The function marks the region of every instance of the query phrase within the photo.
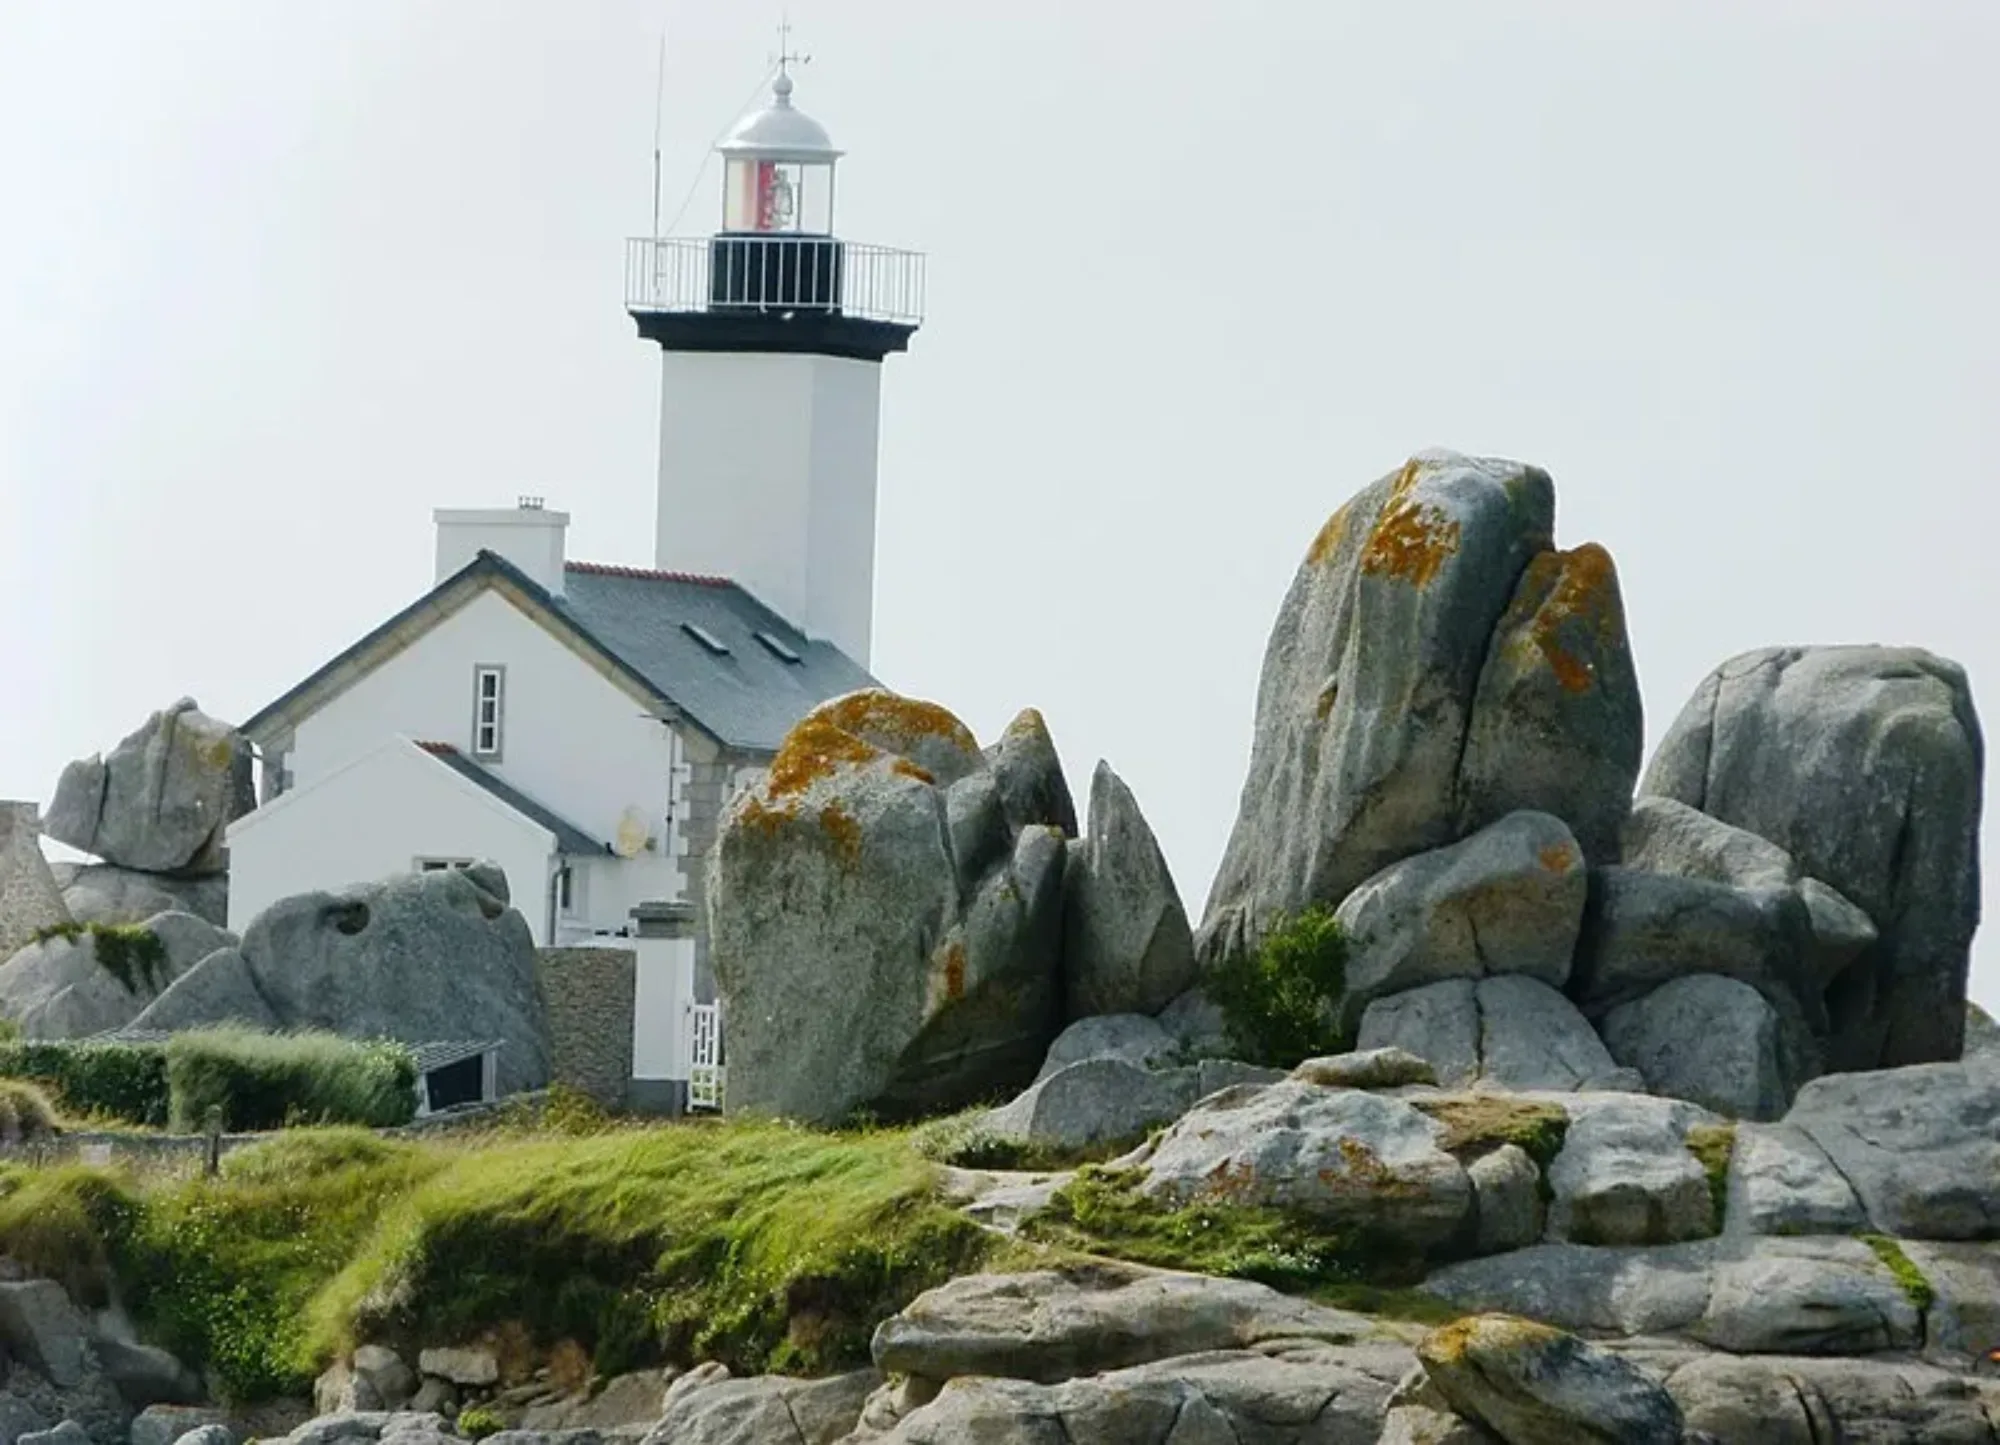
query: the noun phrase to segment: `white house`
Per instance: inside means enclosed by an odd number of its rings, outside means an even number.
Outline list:
[[[656,558],[651,569],[568,560],[565,515],[529,497],[510,510],[438,510],[433,587],[240,725],[261,756],[260,806],[230,827],[230,927],[237,930],[284,896],[484,858],[498,861],[539,945],[615,944],[638,952],[634,1086],[688,1079],[698,1031],[712,1044],[715,1019],[694,1009],[713,1000],[701,907],[705,859],[729,791],[767,761],[792,723],[820,701],[875,683],[869,673],[881,361],[906,347],[921,318],[922,256],[847,243],[832,234],[833,149],[822,129],[790,105],[792,82],[782,62],[769,106],[744,118],[724,143],[724,229],[707,238],[644,238],[628,243],[628,312],[664,355]]]

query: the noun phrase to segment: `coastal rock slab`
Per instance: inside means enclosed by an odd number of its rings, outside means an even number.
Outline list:
[[[1493,634],[1533,556],[1551,547],[1555,493],[1547,473],[1517,463],[1427,451],[1360,492],[1333,514],[1312,544],[1281,607],[1264,656],[1249,769],[1236,822],[1209,899],[1198,947],[1205,960],[1247,951],[1280,918],[1341,897],[1393,862],[1458,840],[1458,763]]]
[[[1802,1088],[1784,1122],[1804,1132],[1853,1188],[1875,1229],[1893,1235],[1917,1239],[1970,1240],[2000,1238],[2000,1073],[1961,1063],[1937,1063],[1864,1073],[1835,1074],[1816,1079]]]
[[[497,869],[466,869],[406,875],[333,893],[312,893],[279,900],[250,924],[238,948],[215,952],[184,974],[132,1021],[135,1028],[169,1031],[234,1020],[265,1028],[330,1030],[357,1037],[383,1037],[418,1044],[447,1040],[500,1040],[497,1085],[503,1094],[539,1087],[548,1080],[548,1031],[537,980],[535,948],[526,921],[508,904]]]
[[[1682,1445],[1683,1418],[1679,1407],[1663,1387],[1633,1365],[1570,1334],[1505,1315],[1481,1315],[1433,1330],[1417,1347],[1424,1371],[1459,1414],[1481,1422],[1509,1442],[1593,1442],[1597,1445]]]
[[[1460,830],[1470,832],[1525,807],[1552,814],[1566,822],[1589,859],[1613,858],[1640,767],[1643,747],[1643,708],[1615,564],[1603,546],[1587,544],[1571,551],[1542,551],[1530,561],[1492,635],[1476,692],[1459,769]]]
[[[1787,1123],[1764,1126],[1745,1125],[1737,1130],[1731,1159],[1727,1216],[1729,1227],[1760,1235],[1849,1234],[1865,1226],[1868,1219],[1851,1185],[1806,1131]]]
[[[869,1394],[881,1384],[881,1376],[872,1369],[815,1380],[770,1376],[723,1380],[677,1396],[644,1438],[651,1445],[834,1445],[854,1430]]]
[[[1066,850],[1062,958],[1065,1011],[1070,1019],[1105,1013],[1155,1012],[1165,1007],[1197,981],[1191,928],[1165,859],[1128,786],[1101,760],[1091,780],[1087,834]]]
[[[1919,649],[1871,647],[1769,648],[1732,658],[1704,680],[1662,741],[1641,787],[1644,794],[1674,798],[1775,843],[1791,855],[1806,875],[1821,880],[1864,911],[1880,931],[1880,941],[1849,968],[1831,989],[1828,1068],[1862,1070],[1959,1058],[1971,938],[1979,917],[1978,828],[1983,784],[1983,737],[1963,668]]]
[[[1058,1033],[1043,1061],[1038,1080],[1086,1059],[1115,1058],[1142,1069],[1168,1066],[1183,1046],[1153,1017],[1135,1014],[1108,1014],[1081,1018]]]
[[[1766,1120],[1781,1116],[1789,1102],[1779,1058],[1779,1019],[1759,991],[1735,979],[1698,973],[1673,980],[1641,998],[1609,1010],[1599,1028],[1613,1060],[1642,1074],[1649,1092],[1692,1102],[1730,1117]]]
[[[1708,1304],[1711,1275],[1719,1248],[1713,1240],[1653,1248],[1616,1248],[1550,1243],[1448,1266],[1427,1277],[1423,1289],[1467,1311],[1505,1312],[1530,1317],[1561,1328],[1604,1335],[1661,1336],[1682,1333],[1700,1319]]]
[[[1583,855],[1568,827],[1550,814],[1523,811],[1509,815],[1456,844],[1410,857],[1371,877],[1348,895],[1335,914],[1350,941],[1343,1004],[1351,1026],[1373,999],[1452,978],[1521,973],[1560,988],[1568,977],[1587,894]]]
[[[38,932],[68,924],[73,920],[48,862],[40,848],[41,825],[37,805],[31,802],[0,801],[0,961],[9,958],[34,941]]]
[[[1755,1253],[1721,1263],[1714,1273],[1707,1308],[1688,1333],[1705,1344],[1734,1353],[1857,1355],[1920,1348],[1924,1338],[1923,1320],[1898,1281],[1865,1244],[1845,1239],[1759,1241]]]
[[[1341,1224],[1379,1226],[1418,1250],[1437,1246],[1453,1235],[1470,1214],[1473,1188],[1462,1166],[1438,1145],[1442,1127],[1406,1102],[1379,1094],[1329,1089],[1289,1080],[1250,1093],[1231,1091],[1200,1103],[1162,1136],[1147,1164],[1146,1194],[1177,1203],[1204,1200],[1295,1209]]]
[[[957,1107],[1031,1082],[1057,1030],[1065,837],[1060,827],[1042,822],[1011,830],[1002,791],[968,730],[942,707],[873,689],[821,704],[795,726],[759,783],[738,796],[724,820],[709,875],[711,950],[729,1036],[729,1109],[834,1123],[865,1104],[887,1118]]]
[[[1624,1094],[1579,1094],[1567,1106],[1572,1117],[1562,1148],[1547,1171],[1553,1194],[1548,1228],[1552,1239],[1599,1245],[1662,1245],[1707,1237],[1718,1229],[1706,1172],[1684,1145],[1690,1129],[1699,1124],[1717,1122],[1714,1116],[1683,1102]]]
[[[1995,1418],[2000,1418],[2000,1382],[1972,1379],[1931,1366],[1904,1361],[1731,1356],[1707,1353],[1678,1366],[1666,1377],[1665,1386],[1681,1405],[1688,1428],[1722,1445],[1825,1445],[1829,1442],[1924,1442],[1929,1445],[1987,1445],[1996,1438]]]
[[[111,752],[76,761],[63,770],[43,828],[50,837],[116,865],[149,872],[198,874],[220,873],[226,864],[223,830],[255,805],[250,745],[230,727],[200,712],[193,699],[187,697],[154,714]]]

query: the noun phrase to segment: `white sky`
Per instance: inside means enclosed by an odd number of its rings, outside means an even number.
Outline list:
[[[1429,444],[1536,461],[1557,478],[1560,542],[1604,541],[1620,562],[1653,742],[1710,666],[1764,643],[1870,641],[1923,645],[1965,663],[1988,710],[2000,665],[1993,473],[2000,446],[2000,283],[1995,280],[1998,7],[1982,0],[1639,0],[941,4],[934,0],[791,0],[806,67],[796,98],[845,148],[837,228],[848,237],[930,253],[929,322],[885,378],[875,671],[893,686],[947,703],[989,740],[1023,704],[1044,709],[1080,796],[1100,754],[1133,784],[1197,914],[1235,812],[1265,635],[1318,522],[1349,493]],[[778,7],[686,1],[0,0],[0,575],[0,796],[47,798],[66,759],[104,747],[182,693],[223,717],[244,717],[429,585],[434,505],[506,505],[531,492],[572,513],[572,556],[650,564],[659,358],[622,313],[622,241],[649,226],[657,34],[669,31],[664,167],[669,214],[766,67]],[[721,186],[709,167],[683,229],[712,229]],[[1974,995],[2000,1005],[2000,947],[1983,941]]]

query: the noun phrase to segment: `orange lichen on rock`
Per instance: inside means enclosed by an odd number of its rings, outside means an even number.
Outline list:
[[[1540,864],[1546,871],[1557,874],[1565,873],[1571,870],[1577,861],[1575,851],[1568,843],[1556,842],[1548,845],[1539,850],[1538,857]]]
[[[1595,684],[1597,659],[1622,644],[1623,618],[1615,565],[1606,548],[1590,542],[1569,552],[1544,552],[1534,558],[1522,586],[1523,595],[1543,597],[1529,625],[1530,635],[1559,686],[1571,693],[1585,693]]]
[[[820,827],[842,862],[851,864],[859,859],[862,843],[862,831],[858,822],[836,801],[829,801],[819,811]]]
[[[977,754],[979,745],[971,732],[950,710],[931,702],[909,698],[881,689],[871,689],[836,699],[815,709],[808,720],[819,720],[850,733],[875,733],[884,737],[909,739],[938,738],[951,742],[969,754]]]
[[[916,780],[929,785],[935,785],[936,779],[932,773],[909,759],[898,757],[891,764],[891,770],[896,774]]]
[[[845,766],[863,766],[883,756],[882,751],[839,725],[813,713],[796,725],[784,740],[768,772],[763,789],[771,799],[794,797]]]
[[[1307,554],[1307,564],[1313,566],[1320,566],[1332,560],[1345,536],[1352,501],[1343,504],[1330,515],[1317,534]]]
[[[1361,555],[1361,569],[1367,575],[1399,578],[1419,588],[1427,586],[1447,559],[1459,551],[1462,526],[1438,505],[1414,501],[1409,497],[1423,468],[1414,458],[1404,466]]]
[[[944,949],[942,956],[945,995],[947,999],[954,1001],[963,998],[966,988],[966,956],[963,942],[954,938]]]

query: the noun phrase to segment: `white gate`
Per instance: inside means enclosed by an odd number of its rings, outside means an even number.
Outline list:
[[[719,1006],[711,1004],[693,1004],[692,1017],[688,1106],[690,1110],[720,1110],[722,1105],[724,1074]]]

